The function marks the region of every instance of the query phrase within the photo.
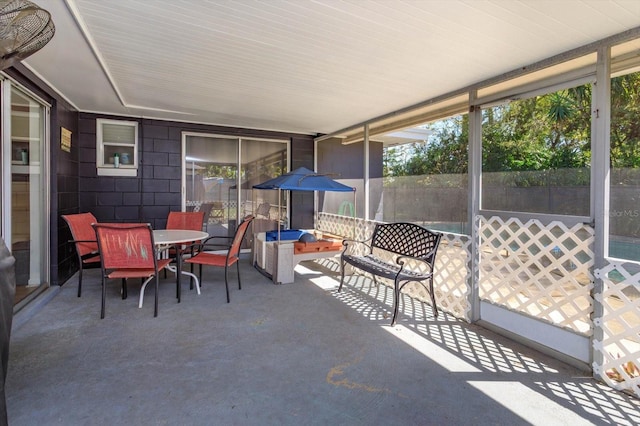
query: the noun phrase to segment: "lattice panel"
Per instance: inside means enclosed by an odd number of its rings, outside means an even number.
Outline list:
[[[490,218],[478,216],[475,220],[480,241],[479,252],[479,287],[481,299],[489,301],[589,336],[594,332],[590,317],[593,303],[590,293],[593,287],[593,228],[587,225],[577,224],[570,228],[560,221],[554,221],[546,225],[534,218],[524,223],[516,217],[505,220],[495,216]]]
[[[471,306],[469,302],[470,286],[472,276],[470,268],[471,250],[471,238],[463,235],[443,233],[436,259],[436,270],[434,286],[436,290],[436,300],[442,308],[460,318],[471,321]]]
[[[439,308],[465,320],[470,321],[470,306],[468,302],[471,274],[469,267],[469,261],[471,257],[471,238],[462,235],[444,233],[436,257],[436,271],[434,277],[434,286],[436,293],[436,298]],[[324,213],[320,213],[317,228],[328,233],[343,235],[340,231],[347,226],[351,228],[351,234],[354,228],[353,218]],[[404,293],[418,300],[430,304],[430,297],[424,287],[416,283],[411,283],[404,287]],[[357,239],[364,240],[372,235],[376,222],[357,219],[355,227]],[[377,253],[393,261],[394,255],[387,253]],[[383,284],[393,287],[393,283],[387,280],[379,279]],[[409,268],[419,269],[416,265],[407,264]],[[359,273],[360,271],[352,270]]]
[[[640,264],[629,262],[617,262],[609,260],[608,264],[601,269],[596,270],[595,275],[603,281],[604,290],[602,294],[597,294],[596,299],[603,305],[603,317],[594,319],[594,324],[602,329],[602,340],[594,340],[594,350],[602,356],[595,359],[602,359],[602,364],[593,363],[593,369],[595,374],[612,387],[618,390],[629,391],[640,397]]]
[[[372,234],[376,222],[372,221],[364,221],[364,220],[346,216],[320,212],[317,216],[317,222],[315,228],[321,231],[351,239],[362,240],[368,238]]]

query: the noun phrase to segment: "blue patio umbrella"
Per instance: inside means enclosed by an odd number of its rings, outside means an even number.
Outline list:
[[[324,174],[320,174],[301,166],[300,168],[264,182],[253,186],[253,188],[260,189],[273,189],[303,191],[327,191],[350,192],[354,192],[355,188],[350,187],[334,180]]]
[[[323,191],[346,192],[354,192],[354,206],[355,204],[355,188],[343,184],[332,179],[327,174],[320,174],[301,166],[300,168],[264,182],[253,186],[254,189],[273,190],[279,190],[278,206],[280,211],[281,197],[280,191],[284,190],[297,191]],[[278,231],[278,240],[280,239]],[[277,230],[280,231],[280,226]]]

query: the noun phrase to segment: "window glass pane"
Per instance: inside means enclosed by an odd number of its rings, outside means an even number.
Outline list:
[[[430,123],[415,129],[389,134],[384,137],[387,142],[384,152],[384,177],[381,181],[382,195],[376,210],[376,218],[386,222],[409,222],[416,223],[431,229],[456,233],[468,233],[467,221],[468,183],[467,175],[468,165],[468,115],[464,114]]]
[[[609,248],[609,255],[618,258],[640,261],[640,72],[636,72],[611,79],[611,105],[610,162],[611,166],[610,189],[609,231],[610,235]]]
[[[204,228],[211,235],[232,235],[235,231],[235,220],[237,212],[237,200],[232,193],[236,186],[238,154],[238,139],[232,138],[197,136],[186,136],[185,168],[186,206],[187,210],[206,210],[208,217],[205,221]]]
[[[281,191],[281,199],[278,200],[278,190],[256,190],[252,189],[254,185],[259,184],[287,172],[287,150],[288,144],[284,142],[247,139],[242,138],[242,169],[241,177],[242,181],[241,204],[243,215],[254,214],[253,231],[255,233],[277,229],[278,223],[287,224],[288,191]]]
[[[512,102],[483,110],[482,122],[482,209],[536,213],[590,216],[590,153],[591,85],[584,85],[578,87]]]
[[[278,191],[254,191],[252,186],[287,172],[288,142],[203,135],[186,135],[185,140],[185,168],[186,210],[203,210],[207,212],[205,228],[210,235],[233,235],[237,226],[238,220],[249,214],[253,214],[257,217],[252,226],[255,232],[277,229],[277,222],[287,223],[287,198],[284,192],[282,199],[278,201]]]
[[[135,126],[118,124],[102,123],[102,128],[103,142],[133,143],[135,142]]]

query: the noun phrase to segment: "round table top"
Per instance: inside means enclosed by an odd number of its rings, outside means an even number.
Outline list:
[[[190,230],[172,229],[165,229],[163,230],[154,230],[153,233],[155,244],[175,244],[201,240],[206,239],[209,235],[207,232]]]

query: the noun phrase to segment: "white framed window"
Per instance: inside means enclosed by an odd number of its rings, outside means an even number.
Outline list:
[[[96,160],[97,174],[105,176],[136,176],[138,165],[138,122],[134,121],[128,121],[101,119],[96,119],[97,128],[96,137],[97,144],[96,151],[97,156]]]

